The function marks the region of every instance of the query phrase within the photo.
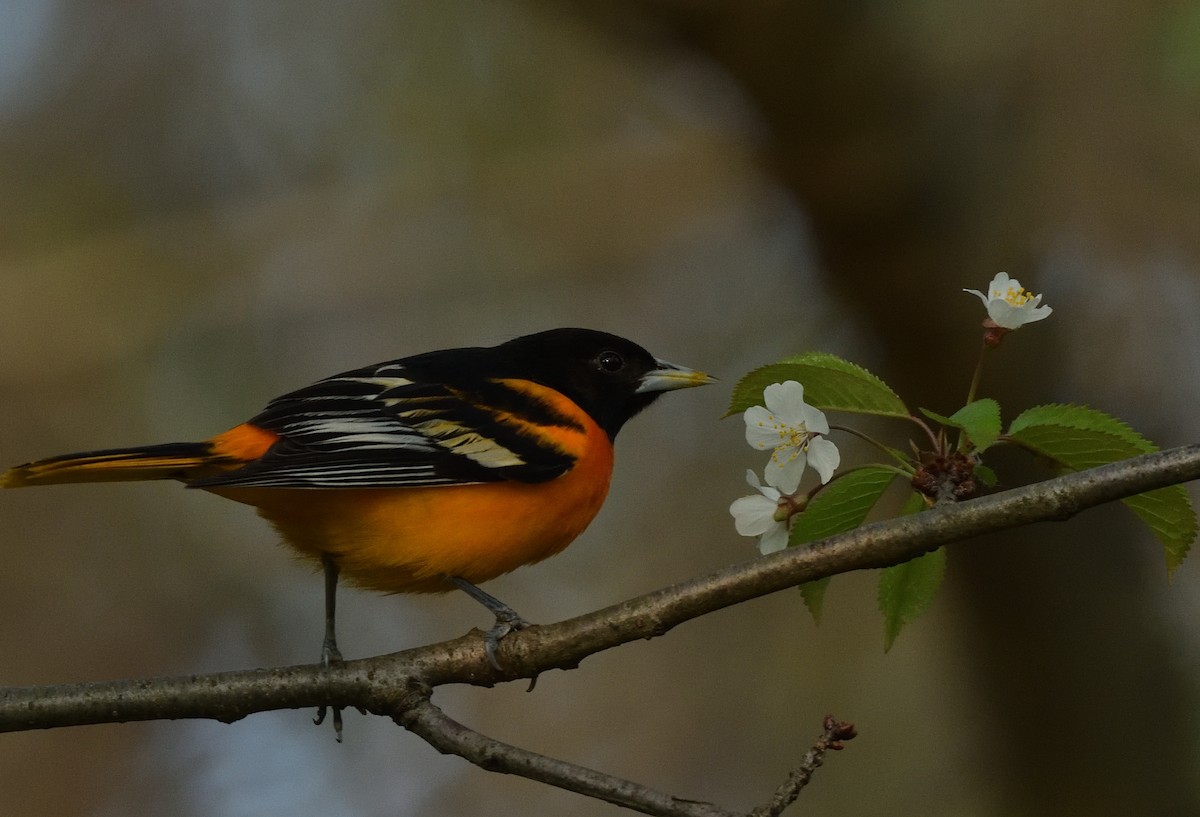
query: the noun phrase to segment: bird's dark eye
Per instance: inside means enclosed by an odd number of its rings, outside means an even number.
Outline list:
[[[622,356],[618,353],[614,351],[603,351],[597,358],[597,363],[602,370],[609,373],[614,373],[619,371],[624,367],[625,362]]]

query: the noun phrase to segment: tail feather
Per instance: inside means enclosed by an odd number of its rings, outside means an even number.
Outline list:
[[[131,448],[102,450],[57,456],[17,466],[0,475],[0,487],[6,488],[67,483],[152,480],[161,479],[188,479],[203,475],[225,458],[215,457],[211,442],[177,443]]]

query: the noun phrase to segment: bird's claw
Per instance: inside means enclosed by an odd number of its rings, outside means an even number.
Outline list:
[[[332,724],[335,731],[335,738],[337,742],[341,743],[343,739],[343,719],[342,714],[343,708],[338,706],[320,705],[313,721],[315,725],[320,726],[325,720],[328,711],[332,710]],[[323,642],[321,652],[320,663],[325,669],[343,663],[343,658],[334,638],[327,636]]]
[[[513,632],[528,628],[532,625],[509,607],[508,610],[496,611],[496,623],[484,636],[484,643],[485,653],[490,665],[497,671],[501,670],[497,657],[497,650],[502,639]]]
[[[343,707],[335,706],[320,705],[313,721],[314,725],[320,726],[324,721],[329,710],[333,712],[332,723],[335,733],[335,738],[338,743],[341,743],[343,739],[343,720],[342,715]]]

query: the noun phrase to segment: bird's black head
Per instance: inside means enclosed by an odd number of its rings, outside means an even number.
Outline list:
[[[585,410],[613,439],[624,423],[650,404],[664,391],[703,385],[712,382],[712,378],[700,372],[658,359],[636,343],[611,334],[588,329],[567,328],[546,331],[514,339],[495,348],[516,365],[523,376],[559,391]]]

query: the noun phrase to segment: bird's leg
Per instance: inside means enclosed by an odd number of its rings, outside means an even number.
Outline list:
[[[529,622],[520,616],[515,610],[468,581],[458,576],[448,576],[447,580],[466,593],[493,613],[496,619],[495,625],[484,635],[485,652],[489,661],[493,668],[501,670],[496,657],[496,653],[500,640],[512,632],[531,626]]]
[[[340,569],[333,557],[327,553],[322,555],[322,564],[324,569],[325,605],[325,634],[321,651],[321,663],[326,669],[336,663],[341,663],[343,659],[336,642],[335,614],[336,610],[336,593]],[[321,705],[314,719],[316,725],[322,724],[328,709],[332,709],[333,716],[332,720],[337,742],[341,743],[343,723],[341,707]]]
[[[325,632],[321,654],[321,662],[326,668],[335,663],[340,663],[343,659],[336,642],[336,629],[335,625],[336,609],[336,593],[340,570],[334,558],[326,552],[322,557],[322,564],[324,569],[325,605]]]

